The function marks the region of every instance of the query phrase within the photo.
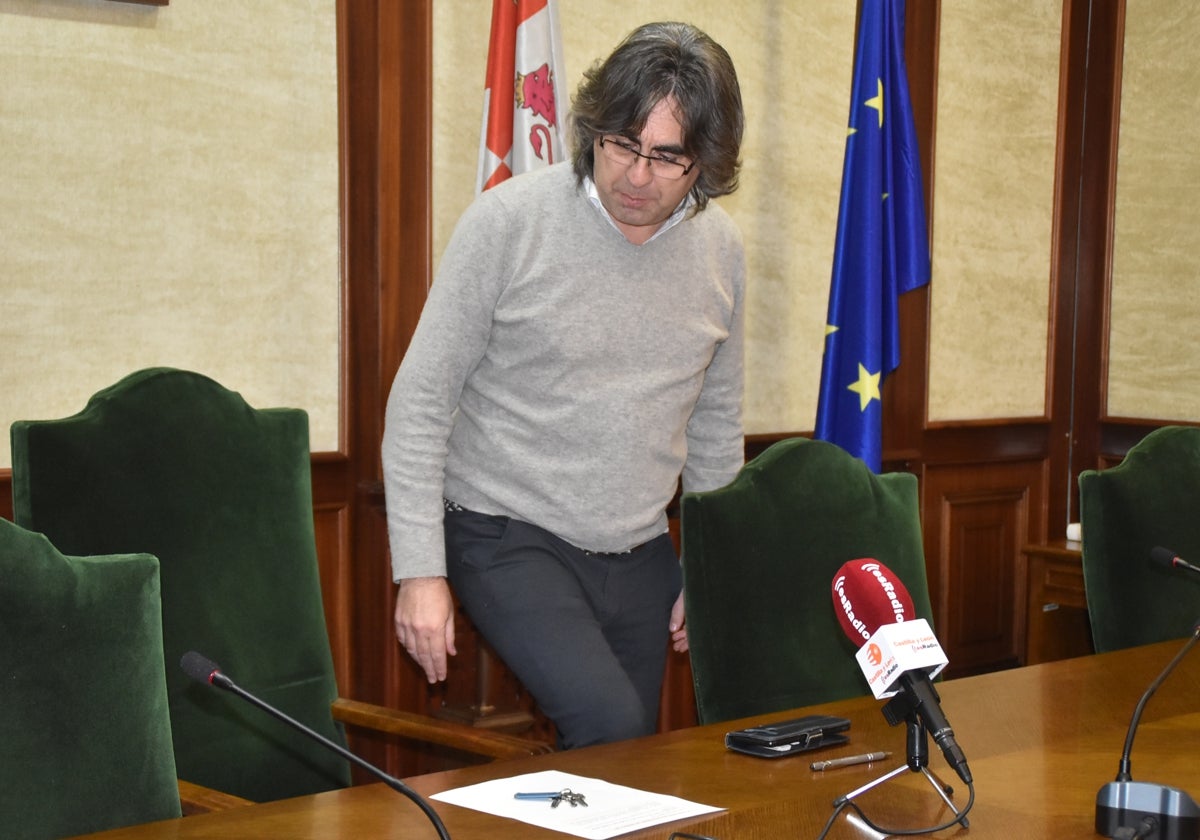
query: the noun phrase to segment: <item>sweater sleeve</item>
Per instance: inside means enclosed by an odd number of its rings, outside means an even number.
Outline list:
[[[498,263],[506,227],[498,204],[485,192],[464,212],[449,242],[411,342],[395,378],[387,401],[381,454],[393,579],[446,575],[443,523],[443,496],[445,465],[456,406],[466,380],[486,350],[496,301],[503,287],[503,269]]]
[[[705,375],[703,387],[687,427],[688,454],[682,474],[682,487],[685,492],[710,490],[725,486],[736,476],[744,461],[744,437],[742,407],[744,379],[744,303],[745,269],[744,254],[739,237],[734,250],[731,284],[733,299],[728,337],[717,348]]]

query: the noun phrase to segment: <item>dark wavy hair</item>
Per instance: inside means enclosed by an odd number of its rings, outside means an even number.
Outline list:
[[[672,97],[678,105],[677,117],[681,121],[684,152],[699,163],[699,176],[691,192],[702,210],[710,199],[731,193],[737,188],[744,120],[740,89],[732,61],[726,50],[698,28],[685,23],[660,22],[643,25],[629,34],[610,56],[587,71],[573,99],[570,126],[573,168],[580,182],[594,174],[594,139],[605,134],[636,136],[643,130],[650,112],[663,98]]]

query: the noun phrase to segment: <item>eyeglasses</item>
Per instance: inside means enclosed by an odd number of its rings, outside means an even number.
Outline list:
[[[626,166],[634,164],[638,158],[646,158],[652,175],[665,179],[676,180],[681,178],[693,169],[697,161],[688,162],[686,158],[680,159],[672,155],[662,153],[644,154],[637,150],[633,143],[611,135],[600,137],[599,144],[606,157],[614,163]]]

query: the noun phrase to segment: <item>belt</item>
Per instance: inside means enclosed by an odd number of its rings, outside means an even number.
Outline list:
[[[605,557],[610,556],[622,556],[631,554],[647,546],[654,540],[649,540],[627,549],[618,551],[600,551],[581,548],[577,546],[572,546],[587,556]],[[457,503],[449,499],[443,498],[444,508],[446,512],[471,512]]]

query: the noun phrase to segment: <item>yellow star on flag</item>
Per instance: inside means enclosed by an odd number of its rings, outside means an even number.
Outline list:
[[[881,373],[869,373],[863,365],[859,362],[858,367],[859,379],[846,388],[859,394],[860,410],[864,412],[872,399],[881,400],[880,385]]]
[[[867,100],[864,104],[868,107],[878,110],[878,117],[879,127],[882,128],[884,120],[883,89],[882,81],[877,78],[877,95]]]

